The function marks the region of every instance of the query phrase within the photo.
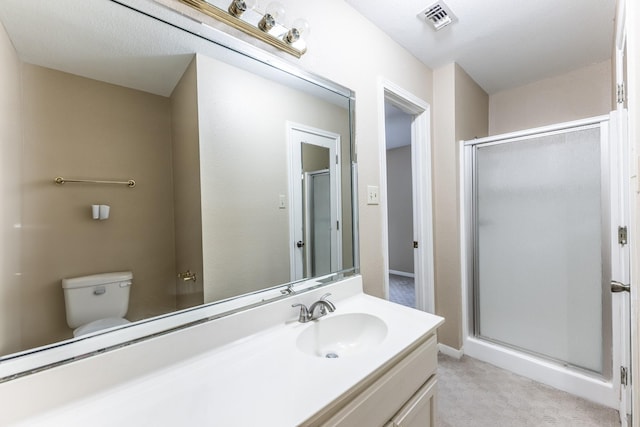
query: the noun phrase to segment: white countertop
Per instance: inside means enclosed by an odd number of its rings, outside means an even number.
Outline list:
[[[423,336],[432,333],[443,322],[442,318],[395,304],[357,292],[341,296],[337,283],[331,293],[338,294],[338,298],[329,298],[336,304],[336,311],[327,315],[324,319],[348,313],[370,313],[386,322],[388,332],[383,341],[368,351],[335,359],[327,359],[303,353],[295,344],[299,333],[313,324],[297,322],[297,309],[290,308],[291,302],[299,302],[295,296],[270,309],[287,310],[289,319],[269,325],[267,313],[266,327],[248,336],[241,336],[194,356],[111,386],[23,420],[19,425],[110,426],[177,426],[295,426],[306,420]],[[217,322],[222,336],[234,327],[234,318]],[[165,352],[172,352],[173,345],[188,346],[189,342],[180,342],[179,331]],[[263,312],[259,307],[249,316],[255,321]],[[236,321],[246,321],[246,314],[241,314]],[[105,369],[118,369],[118,366],[101,366]],[[202,340],[211,338],[203,333]],[[208,334],[217,332],[209,329]]]

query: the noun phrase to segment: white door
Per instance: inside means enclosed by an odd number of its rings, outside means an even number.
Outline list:
[[[322,261],[313,259],[317,254],[320,258],[325,252],[315,254],[307,240],[313,233],[320,233],[318,227],[325,226],[330,244],[330,252],[329,256],[330,272],[340,271],[342,264],[341,216],[340,159],[340,136],[334,133],[298,124],[288,123],[288,132],[290,160],[289,187],[289,198],[291,202],[290,215],[290,240],[291,280],[299,280],[305,278],[312,277],[312,265]],[[305,208],[305,193],[311,190],[304,181],[315,175],[310,173],[325,169],[328,171],[329,181],[325,191],[328,191],[329,207],[329,220],[315,225],[314,232],[313,215],[307,215]],[[316,194],[317,198],[321,199],[320,195]],[[326,267],[321,270],[326,271]]]

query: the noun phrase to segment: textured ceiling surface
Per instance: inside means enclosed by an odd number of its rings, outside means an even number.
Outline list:
[[[456,62],[490,94],[563,73],[609,59],[611,56],[614,34],[615,0],[445,0],[446,4],[457,17],[458,21],[437,32],[416,16],[435,0],[344,0],[428,66],[434,69],[451,62]]]

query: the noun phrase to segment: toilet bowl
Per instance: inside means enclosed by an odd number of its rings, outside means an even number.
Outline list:
[[[77,337],[95,332],[102,330],[120,326],[125,325],[131,323],[130,321],[124,318],[107,318],[94,321],[74,329],[73,334],[74,337]]]

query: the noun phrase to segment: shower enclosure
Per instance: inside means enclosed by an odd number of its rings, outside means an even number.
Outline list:
[[[613,407],[618,407],[620,378],[615,373],[621,362],[619,304],[625,304],[610,291],[612,278],[625,280],[620,269],[620,247],[617,230],[621,213],[620,160],[607,116],[583,121],[463,142],[463,200],[464,206],[466,321],[465,353]]]

